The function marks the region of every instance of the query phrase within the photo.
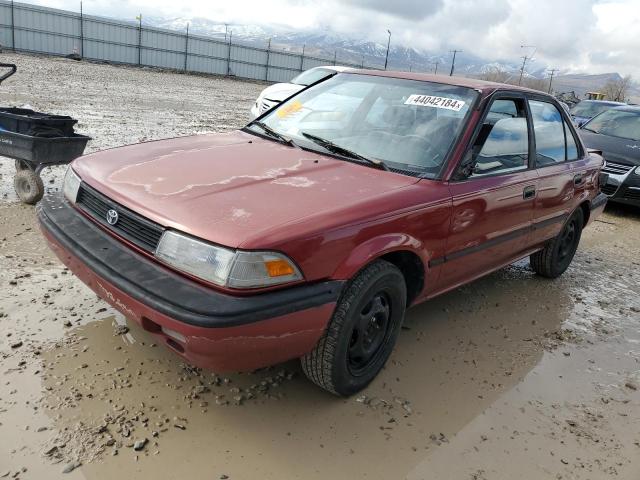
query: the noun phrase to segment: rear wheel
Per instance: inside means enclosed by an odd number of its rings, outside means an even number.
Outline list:
[[[581,208],[578,208],[571,216],[564,226],[559,235],[554,239],[547,243],[544,249],[531,255],[530,260],[531,266],[536,273],[548,278],[555,278],[561,275],[569,266],[574,256],[579,244],[583,227],[584,216]]]
[[[17,171],[14,177],[14,188],[20,200],[27,204],[35,204],[43,197],[44,191],[44,186],[40,176],[30,169],[26,169]]]
[[[406,306],[406,286],[404,278],[399,269],[389,262],[378,260],[365,268],[349,283],[339,301],[327,329],[313,350],[301,359],[303,370],[309,379],[329,392],[343,396],[351,395],[366,387],[376,376],[385,364],[393,348],[403,319]]]

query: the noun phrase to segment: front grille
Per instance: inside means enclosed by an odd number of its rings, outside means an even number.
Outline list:
[[[640,190],[638,190],[631,188],[627,188],[623,196],[623,198],[633,200],[640,200]]]
[[[601,191],[605,194],[610,196],[614,194],[617,190],[618,186],[610,184],[606,184],[601,187]]]
[[[602,169],[603,172],[609,173],[617,175],[624,175],[628,173],[634,167],[632,166],[621,164],[613,163],[606,161]]]
[[[83,183],[79,190],[76,203],[86,212],[97,221],[107,228],[143,249],[152,253],[155,251],[164,230],[161,226],[112,201],[92,188]],[[107,221],[107,212],[112,209],[118,213],[118,219],[115,225],[110,225]]]

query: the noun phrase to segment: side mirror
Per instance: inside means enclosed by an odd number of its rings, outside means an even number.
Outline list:
[[[473,174],[476,164],[474,152],[474,147],[468,151],[459,166],[456,172],[453,177],[454,180],[459,181],[466,180]]]

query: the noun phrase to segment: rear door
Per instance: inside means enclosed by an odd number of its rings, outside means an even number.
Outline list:
[[[544,97],[529,98],[529,104],[534,134],[535,153],[534,160],[538,176],[538,193],[536,198],[532,236],[532,244],[539,244],[557,235],[568,216],[578,205],[587,184],[589,178],[585,162],[580,160],[583,155],[582,149],[560,108]]]
[[[501,267],[518,258],[528,245],[537,186],[537,175],[530,163],[530,155],[532,151],[532,134],[525,97],[519,94],[502,94],[493,99],[476,133],[472,146],[459,166],[459,171],[449,185],[453,202],[452,219],[439,283],[442,290],[448,289]]]

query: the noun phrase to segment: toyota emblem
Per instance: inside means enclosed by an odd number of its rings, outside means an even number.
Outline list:
[[[119,216],[117,211],[113,209],[108,210],[108,211],[106,215],[106,219],[108,224],[113,226],[114,225],[118,222]]]

